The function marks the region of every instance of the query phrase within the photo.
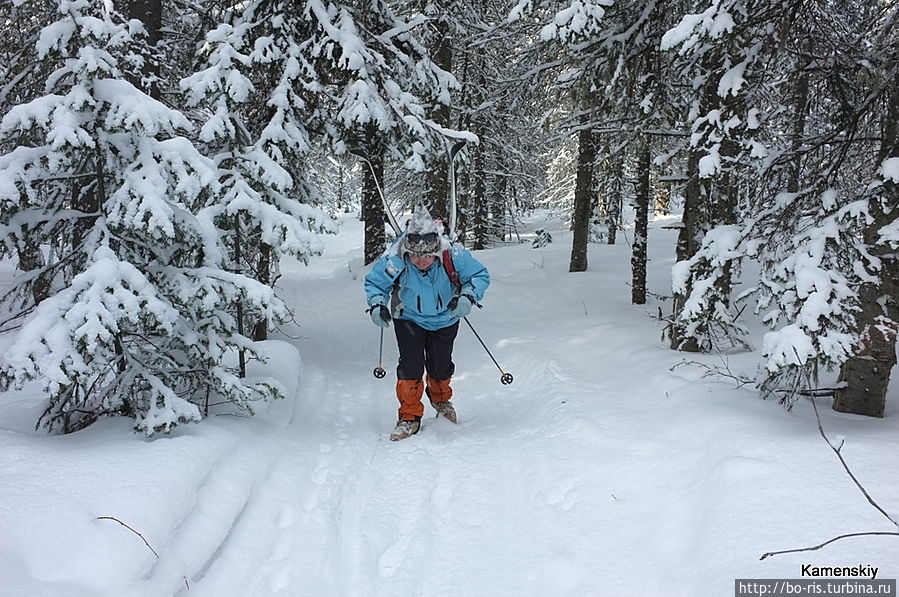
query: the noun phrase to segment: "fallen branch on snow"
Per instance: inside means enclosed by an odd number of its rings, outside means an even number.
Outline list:
[[[815,546],[803,548],[799,548],[779,551],[767,552],[760,557],[760,560],[763,560],[770,556],[792,553],[811,551],[814,551],[822,548],[829,544],[842,539],[861,536],[899,536],[899,532],[860,532],[841,535],[833,538],[825,542]]]
[[[810,394],[809,400],[812,404],[816,419],[819,433],[831,449],[837,456],[845,471],[866,498],[868,502],[896,527],[899,525],[871,496],[853,473],[841,452],[844,443],[842,440],[837,447],[829,438],[824,430],[819,411],[816,404],[814,390],[809,390]],[[761,556],[760,561],[770,556],[783,554],[818,550],[829,544],[842,539],[861,536],[899,536],[899,532],[883,532],[876,531],[870,532],[851,533],[837,536],[816,546],[787,550],[768,552]],[[813,385],[807,379],[809,388]]]
[[[144,536],[133,528],[127,524],[116,518],[111,516],[98,516],[96,520],[110,520],[114,521],[118,523],[139,537],[155,556],[159,559],[159,555],[148,542]]]
[[[149,543],[143,535],[132,527],[115,517],[109,516],[98,516],[96,520],[110,520],[118,523],[139,537],[154,555],[157,559],[161,558],[155,550]],[[187,590],[190,590],[190,586],[186,577],[183,578]]]

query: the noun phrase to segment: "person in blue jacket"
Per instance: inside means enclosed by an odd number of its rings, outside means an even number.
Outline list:
[[[364,285],[372,323],[385,328],[393,321],[399,352],[396,392],[399,401],[398,422],[390,437],[393,441],[407,438],[419,431],[424,409],[421,398],[425,392],[437,414],[455,423],[457,419],[451,400],[453,394],[450,383],[455,368],[452,358],[453,346],[460,322],[483,297],[490,281],[488,270],[460,245],[452,244],[443,232],[443,224],[432,219],[426,208],[419,204],[405,230],[366,275]],[[451,257],[451,265],[445,264],[444,251]],[[450,276],[454,270],[459,277],[454,283]]]

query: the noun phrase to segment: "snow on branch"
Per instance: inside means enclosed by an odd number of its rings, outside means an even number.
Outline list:
[[[731,32],[735,25],[734,21],[730,14],[721,8],[721,0],[713,0],[712,4],[702,13],[685,15],[678,24],[663,35],[661,42],[661,50],[668,50],[681,45],[680,53],[683,54],[689,51],[704,38],[716,39],[725,33]]]

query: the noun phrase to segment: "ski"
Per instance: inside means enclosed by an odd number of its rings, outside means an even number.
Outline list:
[[[457,218],[457,206],[455,182],[455,158],[458,153],[465,145],[466,141],[462,140],[457,142],[450,147],[448,152],[450,195],[449,225],[448,236],[451,241],[455,240],[455,230]]]
[[[389,223],[394,232],[398,237],[401,233],[401,229],[396,220],[383,192],[379,182],[372,163],[366,151],[361,148],[355,147],[348,149],[348,152],[365,162],[368,166],[372,174],[377,190],[382,201],[383,207]]]

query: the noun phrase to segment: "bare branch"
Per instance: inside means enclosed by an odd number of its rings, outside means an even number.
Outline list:
[[[854,537],[863,536],[895,536],[899,537],[899,532],[862,532],[858,533],[851,533],[838,536],[818,545],[810,547],[768,552],[764,554],[759,559],[763,560],[770,556],[785,554],[818,550],[838,540]]]
[[[899,527],[899,525],[870,495],[856,477],[841,454],[842,442],[839,447],[835,447],[825,433],[814,398],[810,398],[816,416],[819,433],[831,449],[837,456],[846,472],[871,505],[887,518],[893,525]]]
[[[681,366],[692,365],[697,366],[705,370],[702,376],[703,379],[716,378],[730,379],[735,383],[737,389],[755,383],[752,379],[731,371],[728,360],[725,355],[719,352],[718,356],[722,363],[721,367],[713,367],[707,364],[694,360],[683,360],[670,368],[670,372]]]
[[[891,522],[894,526],[899,527],[897,523],[870,495],[852,472],[841,452],[844,442],[840,442],[839,446],[835,446],[824,430],[823,425],[814,395],[809,398],[812,404],[815,415],[819,433],[830,448],[837,456],[845,471],[872,506]],[[899,536],[899,532],[863,532],[861,533],[852,533],[838,536],[816,546],[811,547],[769,552],[762,555],[761,560],[773,555],[817,550],[838,540],[851,537],[864,536]],[[816,390],[812,386],[811,379],[807,378],[806,382],[810,392]],[[800,358],[797,351],[796,356]]]
[[[148,542],[141,533],[137,531],[133,528],[127,524],[116,518],[111,516],[98,516],[96,520],[111,520],[116,522],[123,526],[139,537],[157,558],[159,558],[159,555]]]

